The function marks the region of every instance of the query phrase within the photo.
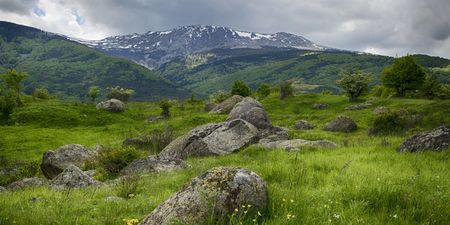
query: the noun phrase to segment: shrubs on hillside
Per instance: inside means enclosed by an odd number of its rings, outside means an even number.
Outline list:
[[[259,99],[263,99],[267,97],[270,93],[271,92],[271,88],[269,84],[265,83],[264,83],[260,85],[256,91],[256,93],[255,93],[257,98]]]
[[[356,101],[360,96],[368,91],[368,86],[371,79],[371,75],[362,71],[357,71],[355,72],[343,72],[341,75],[341,79],[336,82],[341,88],[345,90],[346,93],[349,98],[349,101]]]
[[[92,102],[95,102],[95,100],[97,97],[100,91],[99,87],[97,86],[91,86],[89,89],[87,94],[89,98],[90,98]]]
[[[128,148],[116,147],[118,148],[103,147],[100,151],[97,159],[99,168],[98,169],[100,173],[98,176],[101,178],[109,178],[118,175],[121,170],[134,160],[140,156],[140,152],[133,148]]]
[[[415,62],[414,58],[410,55],[403,57],[395,59],[393,64],[383,70],[381,78],[384,86],[389,88],[393,88],[398,96],[404,97],[407,92],[417,90],[421,88],[423,83],[425,79],[425,72],[423,68]]]
[[[293,96],[294,92],[294,90],[292,86],[292,82],[290,81],[285,81],[280,84],[280,99],[284,99],[288,97]]]
[[[7,70],[4,74],[0,74],[0,109],[1,115],[0,119],[7,121],[12,113],[15,107],[22,105],[20,97],[20,92],[22,88],[22,82],[28,75],[24,72],[19,72],[15,70]]]
[[[385,112],[377,114],[374,119],[370,128],[369,129],[369,134],[372,135],[382,135],[399,133],[404,131],[407,129],[407,125],[406,118],[398,111],[387,111],[389,112]]]
[[[210,101],[216,103],[220,103],[224,101],[230,97],[230,95],[221,90],[218,91],[213,94],[209,96]]]
[[[37,87],[33,92],[33,98],[36,99],[41,99],[46,100],[54,98],[54,97],[50,95],[48,89],[45,87]]]
[[[166,119],[170,118],[170,109],[172,106],[172,104],[167,100],[161,100],[158,104],[161,109],[162,110],[160,115],[161,115],[162,118]]]

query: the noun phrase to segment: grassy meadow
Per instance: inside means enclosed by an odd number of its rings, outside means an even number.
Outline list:
[[[343,108],[352,105],[345,96],[314,94],[307,94],[280,100],[277,93],[272,93],[269,97],[261,101],[274,125],[288,128],[290,137],[312,140],[326,139],[341,145],[336,149],[309,148],[294,152],[249,147],[237,153],[218,157],[189,158],[187,162],[192,166],[188,169],[156,174],[144,174],[140,176],[136,190],[126,198],[113,198],[123,193],[124,184],[113,180],[106,180],[107,186],[78,190],[55,191],[45,187],[36,187],[14,192],[0,192],[0,224],[126,224],[126,220],[135,219],[141,220],[157,206],[194,177],[213,167],[220,166],[244,167],[254,171],[267,182],[269,190],[269,210],[258,215],[246,215],[239,209],[232,222],[236,224],[346,224],[368,224],[372,225],[401,224],[448,224],[450,220],[450,152],[397,153],[396,149],[404,139],[415,132],[429,130],[443,124],[450,124],[450,100],[396,99],[378,99],[373,101],[373,106],[362,110],[348,111]],[[121,114],[95,110],[95,104],[57,101],[36,101],[28,100],[23,107],[17,109],[12,117],[13,125],[0,127],[0,158],[2,165],[27,165],[33,168],[22,175],[44,177],[37,167],[45,151],[70,143],[75,143],[94,148],[97,144],[120,149],[124,139],[154,132],[171,126],[176,136],[182,135],[194,127],[211,122],[219,122],[226,119],[226,115],[211,115],[203,110],[204,103],[175,102],[171,110],[172,117],[166,121],[144,122],[149,115],[159,115],[160,109],[156,103],[134,102],[128,104],[128,109]],[[377,106],[386,106],[393,110],[404,110],[421,116],[407,132],[383,136],[367,136],[375,114],[371,111]],[[339,115],[348,115],[358,123],[358,130],[351,133],[335,133],[320,130],[324,125]],[[316,125],[316,129],[299,131],[294,129],[295,122],[302,118]],[[321,110],[313,109],[313,103],[328,103],[330,108]],[[143,149],[138,149],[142,158],[155,152]],[[0,177],[3,185],[15,178]]]

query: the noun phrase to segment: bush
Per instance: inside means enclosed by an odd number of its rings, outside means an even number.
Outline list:
[[[127,199],[129,199],[133,197],[138,193],[138,189],[140,181],[140,179],[139,175],[132,175],[130,176],[125,176],[120,178],[120,182],[118,184],[115,188],[115,190],[116,196],[121,197]]]
[[[280,99],[284,99],[288,97],[293,96],[293,92],[294,92],[292,85],[292,82],[288,81],[287,81],[280,83]]]
[[[133,89],[125,89],[118,86],[115,87],[109,88],[108,89],[107,98],[110,99],[117,99],[122,101],[127,102],[131,96],[135,93]]]
[[[116,148],[105,147],[100,150],[98,158],[98,164],[106,173],[105,175],[110,178],[115,176],[124,168],[131,162],[136,159],[140,156],[140,152],[133,148],[124,148],[120,147]]]
[[[158,104],[162,111],[160,115],[164,118],[166,118],[164,119],[170,118],[170,109],[172,106],[172,104],[167,100],[161,100]]]
[[[97,97],[100,91],[98,87],[99,86],[92,86],[89,88],[88,95],[91,99],[92,102],[95,102],[95,100]]]
[[[249,96],[251,95],[251,91],[249,87],[242,81],[240,80],[236,80],[233,86],[231,91],[231,95],[239,95],[245,97]]]
[[[0,173],[0,186],[5,186],[13,182],[20,180],[24,178],[36,176],[36,174],[40,171],[39,162],[37,161],[28,162],[24,161],[14,160],[9,160],[2,156],[1,158],[0,156],[0,168],[2,171],[2,173]]]
[[[224,101],[230,97],[230,95],[221,90],[220,90],[215,93],[209,96],[209,98],[212,102],[219,103],[223,102]]]
[[[346,94],[349,98],[349,101],[356,101],[358,97],[367,92],[369,83],[371,79],[371,75],[367,73],[361,71],[357,71],[352,73],[348,72],[343,72],[341,75],[341,79],[336,82],[341,88],[345,90]]]
[[[408,55],[408,56],[403,57],[395,59],[393,64],[383,70],[381,78],[384,86],[389,88],[393,88],[396,92],[396,94],[402,97],[405,96],[406,92],[420,89],[425,79],[425,74],[424,70],[421,66],[416,63],[413,57]]]
[[[45,87],[37,87],[33,92],[33,98],[42,99],[47,100],[53,98],[49,93],[48,89]]]
[[[271,92],[271,88],[269,84],[265,83],[264,83],[260,85],[256,91],[256,95],[259,99],[263,99],[267,97],[270,93]]]
[[[127,146],[132,145],[140,148],[143,149],[149,150],[151,154],[157,154],[175,139],[175,135],[173,127],[167,126],[160,130],[153,130],[148,134],[139,135],[139,137],[137,138],[127,138],[125,142],[124,140],[124,145]]]
[[[399,133],[404,131],[407,130],[408,126],[408,122],[406,117],[405,117],[404,113],[397,111],[387,111],[389,112],[381,113],[377,114],[374,119],[370,128],[369,129],[369,134],[372,135],[382,135]]]

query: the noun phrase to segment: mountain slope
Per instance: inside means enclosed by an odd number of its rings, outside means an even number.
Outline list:
[[[188,91],[178,87],[164,80],[151,71],[126,59],[111,57],[61,36],[36,29],[7,22],[0,22],[0,72],[12,68],[29,73],[29,77],[24,81],[25,93],[31,93],[37,86],[46,86],[51,93],[63,97],[75,97],[84,98],[90,85],[96,85],[104,88],[118,85],[122,87],[135,89],[136,93],[134,99],[139,100],[153,100],[163,98],[178,98],[188,96]]]
[[[215,26],[194,25],[192,26],[185,26],[166,31],[150,31],[144,34],[133,34],[109,37],[98,41],[78,41],[82,43],[111,55],[127,57],[137,62],[150,68],[155,68],[178,57],[183,57],[189,54],[207,51],[218,48],[261,48],[266,47],[289,48],[316,50],[323,50],[327,49],[308,40],[303,37],[297,35],[281,32],[273,34],[264,34],[252,32],[247,32],[235,30],[227,27]]]

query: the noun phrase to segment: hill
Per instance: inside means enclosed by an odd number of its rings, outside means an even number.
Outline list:
[[[103,89],[114,86],[119,86],[136,90],[135,100],[154,100],[162,98],[181,98],[189,96],[189,92],[166,81],[150,70],[127,59],[108,56],[62,36],[29,27],[6,22],[0,22],[0,73],[11,68],[29,73],[29,77],[24,82],[25,93],[30,93],[37,87],[44,86],[48,88],[51,94],[64,98],[71,97],[84,98],[89,87],[95,84]]]

